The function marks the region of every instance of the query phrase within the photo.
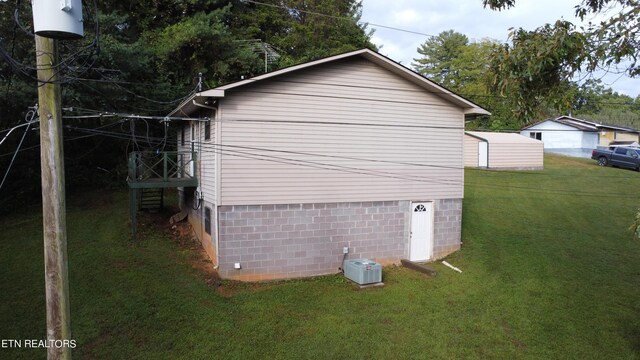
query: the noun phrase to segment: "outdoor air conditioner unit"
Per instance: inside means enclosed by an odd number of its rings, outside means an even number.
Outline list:
[[[382,281],[382,269],[381,265],[373,261],[366,259],[355,259],[351,260],[346,260],[344,267],[344,274],[347,278],[360,285],[378,283]]]

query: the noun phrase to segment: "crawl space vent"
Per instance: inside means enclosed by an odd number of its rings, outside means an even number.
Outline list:
[[[373,261],[366,259],[354,259],[345,261],[344,269],[344,273],[347,278],[358,284],[363,285],[367,284],[378,283],[382,281],[382,269],[381,265]]]

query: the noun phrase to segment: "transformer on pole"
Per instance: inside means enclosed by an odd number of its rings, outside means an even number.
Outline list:
[[[83,27],[82,0],[32,0],[32,6],[34,25],[34,31],[36,35],[56,39],[79,39],[84,36]]]

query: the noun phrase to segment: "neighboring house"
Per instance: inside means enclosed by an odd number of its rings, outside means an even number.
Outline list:
[[[543,145],[542,141],[523,136],[519,134],[507,133],[466,131],[464,142],[464,165],[470,167],[497,169],[530,170],[543,170]]]
[[[363,49],[283,69],[195,94],[173,112],[171,116],[211,117],[211,122],[188,121],[178,130],[179,151],[194,149],[199,154],[195,170],[199,180],[199,188],[181,188],[181,206],[189,211],[188,218],[222,277],[243,280],[262,280],[311,276],[338,272],[344,258],[369,258],[384,264],[395,263],[404,258],[425,261],[442,257],[460,248],[462,203],[464,185],[463,154],[464,118],[470,114],[489,114],[486,110],[372,50]],[[343,255],[343,247],[348,247],[348,255]]]
[[[627,143],[629,144],[640,141],[640,131],[628,128],[605,125],[599,125],[600,137],[599,146],[607,146],[612,145],[618,143]]]
[[[598,146],[608,146],[610,142],[615,140],[622,141],[638,141],[639,131],[634,129],[623,127],[602,124],[568,116],[562,116],[555,119],[549,119],[527,126],[519,134],[543,141],[545,151],[560,153],[568,155],[583,157],[591,157],[591,151]]]

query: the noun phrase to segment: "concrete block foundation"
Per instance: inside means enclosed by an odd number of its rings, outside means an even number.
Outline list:
[[[222,278],[250,281],[268,280],[314,276],[339,272],[343,258],[343,247],[349,247],[348,259],[368,258],[383,264],[399,263],[401,258],[408,258],[411,214],[411,201],[381,201],[373,202],[255,205],[218,206],[218,270]],[[441,258],[460,248],[462,199],[434,200],[434,258]],[[240,269],[233,268],[236,263],[240,263]]]

